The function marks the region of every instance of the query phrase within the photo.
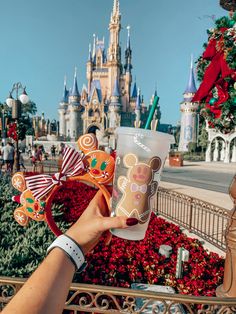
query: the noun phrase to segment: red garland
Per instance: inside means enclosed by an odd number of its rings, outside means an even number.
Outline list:
[[[213,38],[210,40],[208,45],[203,55],[203,59],[211,60],[211,62],[207,68],[204,75],[203,80],[198,90],[192,100],[194,102],[201,101],[208,96],[210,91],[217,82],[219,78],[223,79],[226,77],[231,76],[235,72],[231,69],[230,69],[225,59],[224,52],[222,48],[224,41],[223,37],[223,33],[228,29],[226,28],[220,28],[221,34],[220,39],[217,40]],[[228,93],[226,89],[224,89],[224,94]]]
[[[14,123],[10,123],[8,128],[7,135],[7,136],[11,138],[15,141],[17,140],[17,133],[16,124]]]

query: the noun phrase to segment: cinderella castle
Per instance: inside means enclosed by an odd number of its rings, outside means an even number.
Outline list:
[[[68,91],[65,80],[64,87],[63,96],[58,108],[59,116],[59,133],[62,138],[69,140],[75,140],[82,134],[92,132],[98,134],[110,134],[107,136],[113,136],[115,127],[122,126],[132,126],[141,127],[144,125],[147,118],[150,106],[147,108],[144,103],[140,91],[137,87],[136,82],[132,85],[132,52],[130,40],[130,26],[127,27],[128,32],[125,53],[125,62],[122,63],[120,40],[121,22],[121,16],[119,6],[119,0],[114,0],[113,9],[111,15],[109,27],[110,36],[108,49],[105,48],[105,44],[104,37],[101,41],[93,34],[93,47],[89,46],[89,53],[86,72],[87,84],[83,86],[82,90],[80,93],[77,82],[77,74],[75,69],[73,87]],[[160,109],[156,110],[156,118],[160,119]]]

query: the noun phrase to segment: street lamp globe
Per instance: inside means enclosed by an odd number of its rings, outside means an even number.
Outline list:
[[[14,104],[14,100],[11,93],[10,93],[8,98],[6,99],[6,103],[9,108],[13,108],[12,107]]]
[[[29,97],[26,92],[25,87],[23,91],[23,92],[19,97],[20,100],[23,105],[27,104],[29,101]]]

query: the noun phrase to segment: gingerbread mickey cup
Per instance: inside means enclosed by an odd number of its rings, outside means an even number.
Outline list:
[[[150,213],[150,198],[155,194],[158,184],[156,181],[153,181],[154,173],[158,171],[161,167],[162,163],[160,158],[156,156],[150,159],[148,163],[139,162],[137,156],[130,153],[124,156],[123,161],[125,167],[129,168],[127,173],[127,177],[123,176],[119,176],[117,184],[119,189],[123,194],[121,199],[118,203],[115,211],[117,216],[124,216],[132,217],[138,219],[140,224],[144,223],[148,220]]]
[[[36,221],[44,221],[45,219],[45,213],[44,209],[45,203],[44,201],[36,200],[33,195],[31,191],[26,187],[26,183],[24,175],[22,172],[16,172],[12,178],[12,184],[14,188],[21,192],[21,194],[16,196],[12,196],[12,200],[21,204],[22,206],[15,209],[14,213],[14,217],[17,222],[22,226],[26,226],[28,223],[30,219],[32,219]]]

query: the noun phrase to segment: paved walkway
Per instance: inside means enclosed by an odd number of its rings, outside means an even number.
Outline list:
[[[206,162],[202,161],[198,162],[184,161],[184,163],[183,167],[187,167],[192,169],[195,170],[202,169],[206,169],[209,171],[216,171],[217,168],[217,172],[223,172],[230,173],[234,172],[236,175],[236,163],[232,163],[216,162]],[[170,167],[169,164],[168,159],[165,164],[165,167]],[[173,168],[172,166],[171,168]]]
[[[228,194],[217,192],[207,190],[193,187],[189,186],[172,183],[161,181],[160,186],[166,188],[191,196],[219,206],[230,210],[233,206],[232,200]],[[184,165],[183,168],[187,167],[197,171],[201,169],[202,170],[206,170],[215,172],[217,168],[217,172],[222,173],[236,173],[236,163],[232,163],[226,164],[222,162],[214,162],[210,163],[202,162],[192,162],[184,161]],[[169,168],[168,160],[165,165],[165,168]],[[219,179],[220,181],[220,176]]]
[[[188,195],[210,203],[224,208],[230,210],[233,208],[233,203],[229,195],[230,194],[221,193],[207,190],[193,187],[184,185],[177,184],[161,181],[160,186],[164,188],[170,189],[174,191]],[[205,162],[189,162],[185,161],[183,168],[185,167],[192,168],[190,169],[198,171],[199,169],[222,173],[236,173],[236,163],[224,164],[226,163],[218,162],[207,163]],[[203,242],[202,239],[193,234],[189,233],[185,230],[183,231],[190,237],[198,238],[203,243],[204,247],[210,251],[216,252],[221,256],[225,256],[224,252],[216,248],[208,242]],[[169,168],[168,159],[165,165],[165,168]]]

